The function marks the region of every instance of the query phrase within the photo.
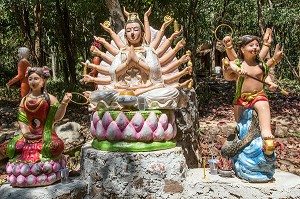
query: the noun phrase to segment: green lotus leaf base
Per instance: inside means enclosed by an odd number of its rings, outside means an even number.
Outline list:
[[[153,142],[145,143],[147,142],[136,142],[116,141],[110,141],[104,140],[100,141],[96,139],[94,139],[92,143],[92,147],[99,150],[109,151],[113,151],[132,152],[142,152],[160,150],[172,148],[176,147],[176,143],[171,141]]]

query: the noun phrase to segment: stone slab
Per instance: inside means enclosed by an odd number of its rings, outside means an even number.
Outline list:
[[[197,169],[192,169],[187,172],[187,176],[185,181],[183,185],[184,189],[179,198],[300,198],[300,177],[296,175],[286,172],[278,170],[275,171],[274,180],[273,182],[265,183],[250,183],[246,181],[240,179],[236,177],[228,178],[221,177],[218,175],[212,175],[209,173],[209,169],[206,169],[207,176],[204,180],[204,170],[201,168]],[[167,197],[170,198],[177,198],[176,197]]]
[[[0,198],[3,199],[80,199],[84,198],[87,192],[87,186],[86,182],[83,181],[78,179],[72,178],[71,177],[69,182],[65,184],[58,182],[52,185],[47,186],[43,187],[27,188],[17,188],[13,187],[8,184],[3,184],[0,188]]]

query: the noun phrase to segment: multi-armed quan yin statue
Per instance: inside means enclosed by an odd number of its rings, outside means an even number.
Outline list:
[[[191,79],[179,84],[179,79],[183,76],[191,73],[192,69],[190,63],[190,54],[183,55],[179,60],[175,57],[177,52],[184,47],[185,42],[182,38],[173,49],[171,47],[172,41],[180,35],[183,31],[175,31],[167,40],[164,35],[165,28],[174,20],[167,16],[160,30],[158,31],[149,26],[148,16],[152,13],[150,8],[144,15],[144,25],[140,20],[138,14],[125,12],[128,19],[123,30],[117,34],[105,23],[100,25],[109,33],[113,40],[111,44],[100,37],[94,38],[103,45],[107,50],[106,54],[93,45],[90,51],[103,59],[100,65],[90,64],[89,62],[83,63],[86,67],[96,69],[100,72],[97,78],[85,76],[85,82],[93,82],[98,84],[98,89],[92,92],[89,92],[90,110],[96,111],[92,115],[90,131],[95,138],[92,144],[93,147],[101,150],[136,151],[146,151],[164,149],[174,147],[175,143],[171,141],[176,136],[176,130],[174,114],[173,110],[178,107],[186,106],[185,96],[181,94],[180,89],[186,87],[191,87],[192,83]],[[181,71],[177,70],[179,66],[188,62],[188,66]]]

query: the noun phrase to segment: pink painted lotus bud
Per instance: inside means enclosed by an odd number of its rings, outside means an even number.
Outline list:
[[[136,136],[137,133],[133,125],[131,124],[133,123],[129,123],[125,129],[124,128],[123,135],[125,140],[128,140],[133,141],[137,140],[137,136],[136,138],[137,134]]]
[[[47,181],[49,182],[47,183],[52,183],[56,181],[57,179],[58,181],[56,174],[57,173],[50,173],[52,174],[48,175]]]
[[[21,171],[20,165],[18,165],[16,164],[13,168],[12,172],[15,176],[19,176],[20,174],[20,169]]]
[[[102,123],[104,128],[107,129],[110,124],[113,120],[109,112],[105,112],[102,118]]]
[[[21,167],[20,174],[21,172],[21,175],[25,176],[25,177],[29,175],[30,174],[31,174],[30,168],[29,165],[25,164],[24,163]]]
[[[103,126],[102,123],[102,121],[99,121],[97,124],[96,128],[95,137],[100,140],[102,140],[106,138],[106,131]]]
[[[129,122],[126,116],[123,112],[120,112],[115,121],[118,127],[121,131],[123,131],[129,123]]]
[[[51,166],[50,162],[45,162],[43,166],[43,172],[46,174],[48,174],[52,172],[52,164]]]
[[[148,124],[152,131],[153,131],[157,128],[158,122],[158,120],[156,114],[153,112],[152,111],[146,120],[147,125]]]
[[[160,141],[164,140],[165,136],[164,138],[164,130],[161,123],[158,123],[158,125],[156,129],[153,134],[153,140],[156,141]]]
[[[37,183],[42,185],[47,183],[47,175],[43,174],[37,177]]]
[[[166,130],[168,127],[168,118],[166,114],[162,114],[159,119],[159,121],[162,125],[162,127]]]
[[[130,122],[134,127],[137,132],[139,132],[142,128],[144,124],[144,119],[141,113],[139,112],[137,112],[131,120],[131,122]]]
[[[94,127],[95,126],[96,126],[98,122],[100,119],[97,111],[95,112],[94,113],[92,117],[92,121],[91,121]]]
[[[143,141],[148,141],[152,140],[152,132],[153,132],[152,130],[146,122],[145,122],[143,127],[139,133],[140,133],[140,139],[138,140]]]
[[[38,164],[34,164],[31,168],[31,171],[33,175],[37,176],[41,174],[42,172],[42,166],[41,168]]]
[[[36,178],[36,176],[35,176],[31,174],[32,175],[27,176],[26,178],[27,184],[31,186],[37,183],[35,182],[37,181]]]
[[[26,179],[23,175],[19,175],[16,180],[17,180],[16,184],[19,185],[24,185],[22,186],[26,185],[27,181],[26,183]]]
[[[108,140],[118,140],[121,138],[120,134],[121,136],[121,131],[118,127],[118,126],[114,120],[113,122],[111,122],[107,129],[106,136]]]
[[[12,172],[13,168],[12,164],[8,163],[6,169],[7,174],[10,175]]]
[[[60,170],[60,164],[56,162],[55,162],[53,166],[53,172],[58,172],[56,171]]]
[[[8,180],[8,181],[11,185],[15,185],[17,181],[17,179],[13,174],[9,176],[7,180]]]

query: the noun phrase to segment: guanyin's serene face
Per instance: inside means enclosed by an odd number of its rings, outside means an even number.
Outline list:
[[[126,26],[125,31],[125,35],[127,39],[129,44],[135,46],[140,45],[140,42],[142,38],[142,34],[141,27],[139,23],[128,23]]]

